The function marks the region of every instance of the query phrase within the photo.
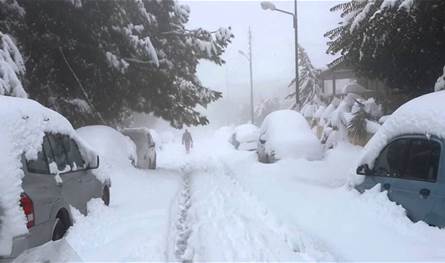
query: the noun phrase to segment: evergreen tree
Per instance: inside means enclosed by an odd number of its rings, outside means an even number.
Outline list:
[[[196,68],[201,58],[220,64],[224,63],[221,56],[233,36],[229,30],[224,28],[211,32],[202,29],[190,30],[185,28],[191,10],[172,0],[159,1],[141,0],[114,1],[81,0],[49,1],[18,0],[25,11],[25,27],[13,27],[14,32],[24,49],[26,57],[27,78],[26,87],[31,97],[67,116],[76,126],[100,121],[110,124],[119,122],[134,112],[152,113],[169,121],[174,126],[207,124],[208,119],[195,109],[199,106],[204,106],[219,98],[221,94],[204,87],[196,76]]]
[[[440,75],[445,62],[445,18],[444,14],[445,8],[445,1],[439,0],[353,0],[333,6],[330,11],[341,11],[341,15],[344,19],[339,26],[324,34],[330,39],[328,53],[342,55],[334,63],[342,62],[352,67],[359,75],[372,79],[383,80],[390,89],[403,91],[411,97],[433,91],[434,83]]]
[[[14,96],[19,97],[27,97],[27,94],[21,82],[25,72],[25,65],[21,54],[12,36],[7,33],[11,31],[11,26],[17,27],[24,24],[22,20],[25,11],[19,6],[15,0],[11,0],[9,1],[0,1],[0,28],[3,28],[0,31],[0,95]]]
[[[312,64],[308,55],[304,49],[299,45],[298,52],[298,58],[299,80],[299,99],[303,109],[306,105],[319,104],[319,97],[321,90],[319,83],[319,78],[320,70],[316,69]],[[295,88],[295,79],[293,79],[289,85],[294,90],[285,99],[293,99],[294,103],[291,108],[296,108],[295,101],[295,97],[296,93]]]

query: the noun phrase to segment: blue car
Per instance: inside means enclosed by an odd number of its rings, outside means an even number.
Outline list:
[[[415,222],[421,220],[429,224],[442,227],[445,226],[445,165],[445,160],[443,152],[444,141],[437,137],[428,137],[424,135],[417,135],[405,135],[399,136],[391,140],[383,149],[375,160],[374,165],[371,170],[367,164],[360,165],[357,170],[357,174],[365,175],[364,181],[355,188],[362,192],[367,189],[373,188],[375,185],[380,184],[382,189],[387,191],[389,199],[401,205],[406,209],[408,217]]]
[[[394,112],[382,126],[365,147],[363,156],[356,171],[357,175],[364,175],[364,179],[357,176],[356,189],[362,192],[379,184],[382,191],[386,191],[389,199],[405,208],[407,216],[414,222],[422,221],[434,226],[445,227],[445,118],[445,114],[443,110],[445,98],[445,90],[424,95],[407,102]]]

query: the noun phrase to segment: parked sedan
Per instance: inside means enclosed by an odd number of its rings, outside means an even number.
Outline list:
[[[244,124],[236,127],[231,137],[230,142],[237,150],[254,151],[256,150],[259,133],[259,128],[256,126],[252,124]]]
[[[284,158],[304,158],[310,160],[317,160],[323,158],[323,149],[321,144],[310,128],[305,118],[298,112],[290,110],[281,110],[270,113],[264,120],[260,129],[260,133],[257,150],[258,160],[264,163],[271,163]]]
[[[383,191],[387,191],[389,199],[401,205],[406,209],[407,215],[412,221],[422,220],[431,225],[445,227],[445,157],[444,153],[445,139],[445,115],[442,108],[445,97],[445,92],[438,92],[417,98],[403,105],[387,119],[377,133],[366,146],[361,160],[361,164],[357,169],[357,174],[362,176],[357,177],[356,188],[361,192],[377,186]]]
[[[107,206],[110,201],[110,182],[107,178],[99,180],[95,175],[93,170],[99,167],[99,157],[79,138],[69,122],[61,115],[44,107],[32,100],[0,96],[0,118],[2,122],[0,129],[0,180],[0,261],[12,259],[26,249],[40,245],[48,241],[61,239],[72,224],[71,206],[77,209],[83,214],[87,213],[86,203],[93,198],[102,198]]]

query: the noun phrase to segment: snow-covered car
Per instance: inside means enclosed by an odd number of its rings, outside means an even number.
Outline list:
[[[259,135],[259,128],[256,126],[252,124],[242,124],[244,125],[237,126],[234,131],[231,137],[230,142],[237,150],[254,151],[257,147],[257,143]]]
[[[151,133],[149,129],[145,128],[126,128],[121,131],[121,133],[128,137],[135,143],[136,147],[136,162],[133,164],[137,167],[143,169],[156,169],[156,160],[157,156],[156,151],[156,144]]]
[[[57,240],[63,237],[68,228],[72,225],[72,208],[78,209],[83,214],[87,213],[87,202],[93,198],[102,198],[107,206],[110,199],[110,180],[93,172],[99,165],[99,157],[77,134],[68,120],[61,115],[29,99],[0,96],[0,236],[0,261],[10,260],[26,249],[40,245],[51,240]]]
[[[323,147],[311,129],[305,118],[298,112],[290,110],[281,110],[270,113],[264,120],[261,126],[257,149],[258,161],[266,163],[271,163],[277,160],[285,158],[305,158],[309,160],[317,160],[323,158]]]
[[[416,98],[404,104],[391,115],[364,148],[363,155],[360,160],[353,183],[360,192],[379,186],[382,191],[387,191],[389,199],[401,205],[406,209],[407,215],[413,222],[421,220],[431,225],[445,227],[445,156],[445,108],[443,103],[445,99],[445,90]]]
[[[109,163],[112,165],[121,164],[124,166],[129,164],[133,164],[137,161],[136,150],[136,146],[132,140],[118,131],[110,127],[101,125],[93,125],[79,128],[77,131],[78,135],[91,146],[94,147],[95,151],[101,156],[101,161]]]

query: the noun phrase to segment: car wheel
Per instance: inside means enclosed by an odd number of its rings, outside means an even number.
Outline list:
[[[102,196],[101,198],[106,206],[109,206],[110,200],[110,190],[108,186],[105,186],[103,190]]]
[[[56,222],[55,223],[53,232],[52,236],[52,240],[55,241],[61,239],[65,234],[69,227],[69,226],[66,225],[60,218],[56,218]]]

